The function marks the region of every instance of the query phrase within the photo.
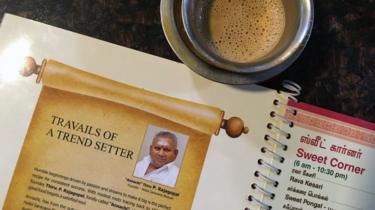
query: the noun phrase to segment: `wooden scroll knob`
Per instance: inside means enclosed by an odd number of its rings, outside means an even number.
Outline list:
[[[40,66],[38,66],[34,58],[30,57],[25,57],[24,61],[24,65],[23,66],[20,70],[19,72],[22,76],[27,77],[33,74],[38,74],[39,72]]]
[[[226,130],[227,135],[233,138],[239,137],[242,133],[248,134],[247,133],[249,132],[249,128],[244,126],[244,124],[243,120],[237,117],[232,117],[227,120],[224,119],[222,122],[221,127],[222,128]]]

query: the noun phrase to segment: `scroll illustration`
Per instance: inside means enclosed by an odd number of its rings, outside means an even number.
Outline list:
[[[224,128],[229,137],[235,138],[249,131],[240,118],[234,117],[224,120],[224,110],[213,107],[171,97],[127,85],[86,72],[52,60],[44,60],[39,67],[32,58],[28,58],[22,73],[26,76],[37,74],[37,82],[43,85],[25,140],[5,202],[4,209],[34,209],[38,208],[63,209],[165,209],[190,209],[198,182],[210,140],[213,134],[217,135]]]

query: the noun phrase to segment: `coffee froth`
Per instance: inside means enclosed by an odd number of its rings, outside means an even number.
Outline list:
[[[256,61],[269,53],[278,43],[284,31],[285,25],[285,13],[283,4],[281,0],[213,0],[208,14],[208,22],[212,48],[220,56],[232,62],[244,63]]]

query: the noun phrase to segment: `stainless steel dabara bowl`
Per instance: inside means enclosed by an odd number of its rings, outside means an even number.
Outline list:
[[[190,49],[201,59],[208,63],[221,69],[233,72],[246,74],[259,72],[269,70],[277,71],[281,72],[294,62],[302,52],[309,38],[313,24],[314,15],[313,0],[282,0],[285,11],[285,28],[280,40],[270,53],[252,62],[246,63],[239,63],[228,60],[218,55],[210,44],[210,35],[208,27],[207,13],[210,5],[214,0],[181,0],[181,17],[183,25],[185,40]]]

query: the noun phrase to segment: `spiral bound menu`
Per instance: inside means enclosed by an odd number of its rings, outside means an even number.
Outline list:
[[[2,134],[0,152],[0,205],[6,210],[21,209],[67,209],[190,210],[262,210],[266,209],[281,210],[285,209],[294,210],[373,210],[375,205],[375,169],[372,164],[375,159],[375,128],[374,124],[299,102],[295,99],[302,90],[295,82],[285,81],[279,91],[255,85],[237,87],[216,83],[203,78],[189,70],[185,65],[146,54],[12,15],[5,15],[0,28],[0,66],[9,70],[13,61],[22,56],[32,56],[41,64],[43,58],[52,58],[60,62],[50,62],[44,74],[40,74],[43,85],[35,83],[36,75],[24,79],[10,73],[2,78],[0,100],[1,115],[0,126]],[[171,167],[173,182],[152,174],[144,176],[146,164],[150,161],[150,140],[162,129],[173,133],[179,140],[178,152],[174,167],[167,164],[164,168]],[[225,116],[239,116],[250,130],[234,140],[222,131],[216,135],[218,128],[229,123],[221,117],[225,109]],[[20,152],[24,144],[26,149]]]

